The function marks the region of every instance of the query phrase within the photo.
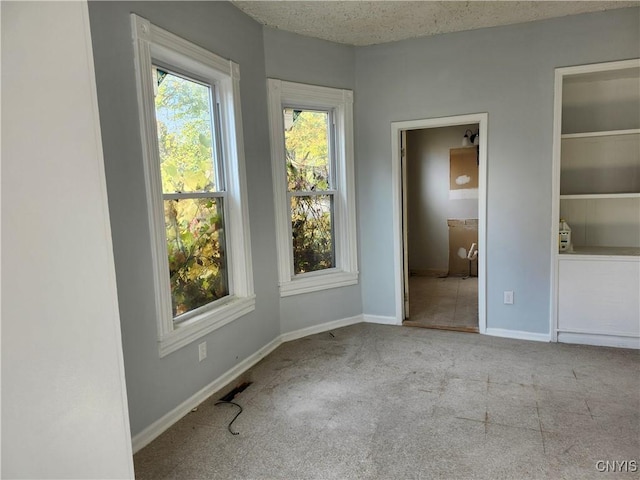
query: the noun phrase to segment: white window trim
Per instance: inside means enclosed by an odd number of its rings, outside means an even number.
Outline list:
[[[275,79],[267,79],[270,123],[272,170],[273,178],[280,296],[287,296],[312,292],[320,290],[357,284],[358,280],[353,145],[353,91],[283,81]],[[291,106],[332,111],[335,124],[335,187],[336,191],[334,208],[335,216],[336,268],[297,275],[293,275],[293,257],[285,162],[283,106]]]
[[[143,18],[131,13],[131,22],[135,53],[139,116],[141,130],[149,224],[152,238],[151,249],[152,256],[159,353],[163,357],[176,350],[252,311],[255,307],[246,188],[246,182],[239,82],[239,65],[214,54],[152,24]],[[152,76],[152,61],[160,61],[211,80],[218,88],[220,100],[223,159],[226,178],[226,199],[228,216],[225,220],[225,228],[229,237],[228,266],[233,283],[229,296],[212,303],[211,307],[176,325],[172,313],[166,244],[162,190]]]

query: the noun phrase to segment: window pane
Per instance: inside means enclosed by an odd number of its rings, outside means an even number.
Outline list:
[[[157,94],[155,100],[157,126],[163,193],[214,191],[221,188],[216,177],[214,163],[215,139],[212,121],[211,90],[209,86],[166,72],[160,69],[156,69]]]
[[[197,199],[164,200],[167,245],[173,313],[175,317],[223,297],[229,294],[225,248],[223,209],[222,198],[201,198]]]
[[[288,191],[296,191],[329,190],[331,183],[330,177],[329,142],[329,112],[302,110],[285,108],[283,112],[284,116],[285,138],[285,150],[287,170]]]
[[[333,195],[318,195],[314,196],[291,196],[292,231],[294,270],[294,274],[316,271],[335,267],[333,208]]]

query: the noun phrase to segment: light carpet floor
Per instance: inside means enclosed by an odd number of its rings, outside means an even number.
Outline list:
[[[640,453],[639,353],[629,350],[520,341],[459,332],[366,324],[359,324],[285,343],[243,376],[253,383],[234,399],[245,408],[232,427],[240,434],[233,436],[226,428],[238,409],[230,405],[213,405],[223,392],[212,397],[134,456],[137,479],[554,479],[639,478],[637,473],[602,474],[598,470],[599,461],[637,461]]]

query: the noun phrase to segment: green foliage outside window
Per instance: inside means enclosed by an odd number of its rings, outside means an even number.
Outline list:
[[[224,249],[225,242],[223,225],[222,200],[214,198],[170,200],[165,201],[165,220],[173,313],[174,317],[204,305],[228,295],[228,285],[226,273],[226,260]]]
[[[329,153],[329,116],[327,112],[284,109],[285,125],[285,148],[287,172],[288,191],[294,193],[291,197],[291,213],[294,271],[297,274],[335,267],[333,224],[333,194],[314,194],[331,189],[331,165]]]
[[[165,222],[173,313],[174,317],[214,301],[229,294],[224,230],[223,199],[213,194],[221,189],[214,164],[215,145],[213,133],[210,87],[201,84],[158,69],[158,89],[155,101],[163,194],[212,194],[189,199],[187,195],[176,198],[165,198]]]

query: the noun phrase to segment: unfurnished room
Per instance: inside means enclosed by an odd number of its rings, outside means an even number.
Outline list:
[[[1,477],[8,479],[541,479],[638,478],[640,466],[640,1],[28,1],[1,1],[1,220],[2,224]]]

